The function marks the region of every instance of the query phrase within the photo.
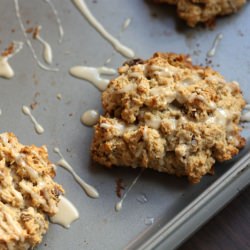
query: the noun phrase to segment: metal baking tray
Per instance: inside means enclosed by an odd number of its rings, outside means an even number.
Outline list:
[[[245,186],[249,183],[250,176],[249,161],[249,124],[245,124],[243,134],[248,140],[247,146],[233,160],[216,166],[216,175],[204,177],[199,184],[192,185],[184,178],[179,178],[151,171],[145,171],[124,202],[122,212],[115,212],[114,207],[118,199],[115,192],[117,178],[122,178],[127,188],[140,171],[138,170],[116,168],[108,170],[91,162],[89,151],[93,129],[83,126],[80,121],[81,114],[88,109],[96,109],[101,112],[100,92],[88,82],[74,78],[68,72],[71,66],[84,65],[97,67],[102,66],[107,59],[112,57],[109,67],[117,68],[125,59],[113,50],[109,43],[100,36],[81,15],[70,0],[54,0],[65,31],[64,43],[58,44],[58,28],[53,14],[46,1],[34,0],[20,1],[21,14],[27,28],[42,25],[42,37],[51,44],[54,56],[54,66],[60,68],[59,72],[50,72],[40,69],[33,59],[27,45],[9,61],[15,72],[15,77],[9,80],[0,79],[0,107],[2,111],[0,118],[1,131],[13,131],[24,144],[48,145],[51,160],[57,162],[58,156],[52,152],[55,146],[59,147],[66,159],[80,176],[99,190],[100,199],[90,199],[74,181],[71,174],[58,167],[56,180],[64,186],[68,198],[73,202],[80,212],[80,219],[73,223],[68,230],[52,224],[42,243],[37,249],[117,249],[173,249],[221,208]],[[93,1],[85,0],[91,11],[110,33],[120,38],[122,42],[133,49],[138,57],[149,58],[155,51],[184,53],[191,54],[194,63],[205,65],[206,54],[211,47],[217,34],[222,33],[224,37],[220,43],[217,51],[210,64],[229,80],[235,80],[239,82],[246,100],[250,102],[249,76],[250,70],[250,60],[248,55],[250,51],[249,39],[250,27],[247,20],[250,14],[250,5],[248,4],[236,15],[219,19],[214,30],[199,27],[192,30],[176,18],[175,11],[172,7],[155,6],[144,1],[133,1],[111,0]],[[25,41],[15,15],[14,2],[9,0],[2,0],[0,11],[0,46],[2,51],[12,40]],[[36,134],[32,123],[21,111],[22,105],[28,105],[36,101],[37,105],[32,113],[43,126],[46,131],[41,135]],[[131,18],[131,23],[125,32],[121,32],[121,27],[126,18]],[[41,57],[41,44],[31,41],[39,57]],[[58,93],[63,97],[60,101],[57,97]]]

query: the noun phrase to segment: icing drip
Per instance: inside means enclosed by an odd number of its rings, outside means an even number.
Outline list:
[[[50,44],[43,39],[40,35],[40,32],[42,28],[42,26],[38,26],[35,31],[34,38],[35,39],[39,41],[43,46],[43,56],[44,60],[47,64],[51,64],[53,59],[52,49],[51,48]]]
[[[19,2],[18,0],[14,0],[15,5],[16,15],[17,18],[22,32],[26,41],[27,46],[28,46],[31,51],[32,55],[38,66],[44,70],[50,71],[54,71],[55,72],[60,70],[56,68],[51,68],[46,66],[41,62],[40,61],[37,56],[35,51],[31,43],[31,42],[28,37],[22,20],[20,12]]]
[[[81,179],[79,175],[78,176],[72,167],[65,159],[61,153],[59,149],[60,148],[56,148],[58,147],[54,148],[54,152],[58,154],[61,158],[56,164],[62,167],[71,173],[75,180],[83,189],[88,196],[92,198],[99,198],[99,194],[97,190],[92,186],[87,183],[82,179]]]
[[[80,66],[75,66],[70,69],[70,74],[75,77],[85,80],[89,81],[91,83],[101,91],[104,91],[106,88],[110,80],[102,78],[101,75],[112,75],[116,74],[116,70],[111,68],[103,67],[96,68],[92,67]]]
[[[212,48],[208,51],[207,56],[209,57],[213,57],[215,54],[217,50],[218,46],[220,42],[223,38],[223,33],[222,35],[221,33],[217,35],[213,43]]]
[[[12,78],[14,76],[14,72],[8,61],[8,60],[16,54],[23,48],[23,44],[22,42],[18,42],[14,41],[9,47],[8,49],[1,53],[0,60],[0,77],[2,77],[8,79]]]
[[[35,130],[38,134],[42,134],[44,132],[44,128],[40,125],[32,114],[30,109],[28,109],[30,108],[24,105],[22,108],[23,113],[28,116],[29,116],[34,125]]]
[[[92,126],[96,124],[98,122],[100,114],[99,116],[99,113],[95,110],[87,110],[86,113],[85,111],[81,117],[81,121],[84,125],[88,126]]]
[[[58,25],[59,35],[59,42],[60,44],[63,40],[64,35],[64,31],[61,20],[59,17],[58,11],[56,9],[52,1],[50,0],[43,0],[47,3],[48,3],[56,19],[57,25]]]
[[[58,224],[66,228],[69,228],[72,222],[73,222],[79,218],[79,213],[77,209],[75,207],[66,197],[62,196],[59,196],[60,200],[58,204],[58,211],[54,216],[50,217],[50,221],[53,223]]]
[[[118,212],[122,209],[123,203],[126,198],[128,194],[137,182],[144,170],[143,168],[141,171],[136,177],[133,181],[131,185],[130,185],[128,189],[124,194],[120,201],[116,203],[115,207],[115,211]]]
[[[129,58],[133,58],[135,54],[134,53],[131,49],[122,44],[121,43],[118,39],[114,38],[102,25],[92,14],[86,4],[84,0],[72,0],[73,2],[81,13],[87,20],[103,37],[113,46],[115,50],[124,56]]]

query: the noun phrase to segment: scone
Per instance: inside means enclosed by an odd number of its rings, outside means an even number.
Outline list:
[[[91,149],[93,160],[107,167],[120,166],[150,168],[179,176],[187,176],[190,181],[194,183],[199,182],[202,176],[213,171],[214,161],[223,161],[231,159],[245,144],[245,139],[241,137],[239,123],[241,112],[245,104],[241,91],[237,82],[226,82],[222,76],[211,68],[192,65],[190,58],[186,55],[169,53],[156,53],[153,57],[145,61],[135,60],[125,63],[119,70],[119,76],[110,82],[107,88],[102,95],[102,102],[105,115],[101,116],[99,122],[94,129],[94,135]]]
[[[158,3],[164,3],[173,4],[177,6],[177,12],[180,18],[185,20],[189,26],[194,27],[198,23],[206,23],[208,24],[214,21],[217,16],[222,16],[231,14],[237,12],[246,2],[246,0],[153,0],[153,2]]]
[[[4,133],[0,135],[0,250],[12,250],[10,249],[21,250],[32,249],[42,241],[42,238],[48,229],[48,220],[47,216],[53,216],[58,210],[59,195],[64,192],[63,188],[52,180],[55,175],[54,167],[48,159],[47,149],[45,147],[27,146],[20,144],[14,134],[10,133]]]

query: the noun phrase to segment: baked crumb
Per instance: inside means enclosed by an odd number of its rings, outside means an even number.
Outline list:
[[[38,26],[34,28],[33,31],[33,39],[38,39],[36,38],[40,35],[41,27],[41,26]]]
[[[7,57],[13,53],[14,51],[14,43],[13,42],[8,46],[9,47],[5,49],[1,54],[2,57]]]
[[[28,33],[29,34],[34,32],[34,28],[31,27],[31,28],[26,29],[26,33]]]
[[[122,178],[118,178],[117,180],[116,178],[116,193],[117,197],[121,198],[122,194],[122,192],[125,188],[123,183],[123,179]]]
[[[177,9],[178,16],[186,21],[189,26],[192,27],[196,26],[199,23],[205,23],[208,27],[213,28],[215,24],[215,20],[217,16],[222,16],[231,14],[237,12],[246,2],[246,0],[151,0],[155,3],[159,4],[164,3],[176,5]]]
[[[137,64],[125,64],[118,69],[120,75],[115,79],[111,80],[107,88],[102,95],[102,105],[105,112],[94,129],[94,136],[91,148],[92,158],[99,163],[108,167],[117,166],[123,166],[149,168],[179,176],[187,176],[190,181],[194,183],[199,182],[202,176],[213,171],[214,161],[223,161],[231,159],[245,144],[245,139],[241,137],[239,123],[241,112],[245,104],[240,88],[235,82],[227,82],[220,74],[209,67],[204,67],[193,65],[189,56],[181,54],[165,53],[155,53],[153,57]]]
[[[36,97],[40,96],[40,93],[39,92],[35,92],[33,99],[31,104],[29,105],[32,110],[33,110],[37,107],[38,103],[36,99],[38,98]]]
[[[42,241],[42,238],[48,229],[49,224],[47,216],[53,216],[58,210],[59,195],[65,192],[63,188],[52,180],[55,176],[54,165],[49,162],[46,147],[26,146],[20,144],[14,134],[10,133],[0,134],[0,250],[12,249],[19,250],[32,249]]]

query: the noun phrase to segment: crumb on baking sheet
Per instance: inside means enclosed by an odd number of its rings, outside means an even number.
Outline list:
[[[122,196],[122,192],[125,188],[123,181],[123,179],[121,178],[117,178],[116,181],[116,193],[117,197],[121,198]]]
[[[34,28],[33,27],[29,27],[31,28],[26,29],[26,33],[28,33],[29,34],[34,32]]]
[[[13,42],[11,43],[10,44],[1,54],[2,57],[7,57],[13,53],[14,51],[14,43]]]

